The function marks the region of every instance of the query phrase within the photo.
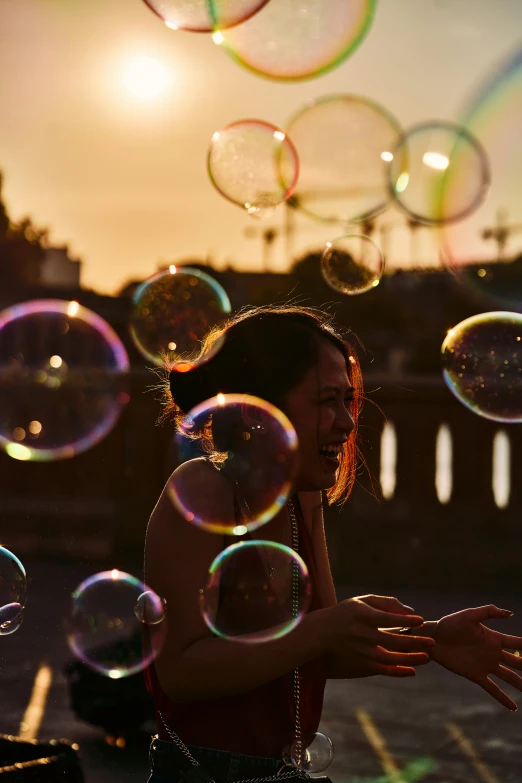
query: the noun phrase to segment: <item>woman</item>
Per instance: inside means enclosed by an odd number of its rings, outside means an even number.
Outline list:
[[[299,551],[310,571],[313,593],[311,606],[298,626],[284,636],[257,645],[215,637],[201,618],[198,599],[209,565],[230,541],[185,522],[164,491],[151,517],[146,538],[145,581],[168,602],[168,634],[161,654],[147,672],[147,683],[158,710],[158,737],[152,742],[153,783],[181,780],[191,767],[176,743],[177,735],[216,781],[266,777],[281,769],[281,751],[294,740],[293,670],[299,666],[301,731],[304,737],[313,736],[319,723],[326,679],[364,677],[379,674],[396,677],[414,676],[416,667],[432,660],[477,683],[507,708],[516,709],[515,703],[487,677],[492,673],[522,691],[522,678],[510,669],[522,669],[520,659],[502,649],[522,647],[522,639],[495,633],[481,624],[485,619],[509,617],[512,613],[489,606],[465,610],[433,622],[426,622],[396,598],[368,595],[337,602],[328,559],[320,497],[323,490],[330,502],[345,502],[353,485],[357,461],[357,422],[362,400],[362,377],[355,352],[343,339],[324,312],[304,307],[268,307],[245,310],[230,319],[223,329],[212,331],[202,348],[202,360],[191,372],[171,372],[165,413],[178,421],[195,405],[220,393],[248,393],[270,402],[286,414],[299,436],[299,464],[292,497],[274,518],[254,532],[254,537],[291,545],[292,523],[299,532]],[[193,459],[179,467],[177,477],[224,508],[235,501],[229,479],[209,459]]]

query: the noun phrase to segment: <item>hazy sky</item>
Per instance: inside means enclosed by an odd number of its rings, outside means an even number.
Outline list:
[[[351,92],[367,96],[387,106],[404,126],[428,118],[457,118],[468,95],[497,62],[522,42],[522,0],[380,0],[373,28],[359,50],[340,67],[322,78],[284,85],[255,76],[237,65],[205,35],[172,32],[139,0],[0,0],[0,166],[6,178],[4,195],[13,218],[29,213],[39,225],[49,226],[54,243],[68,242],[73,254],[83,258],[83,284],[111,293],[129,278],[151,275],[160,262],[211,254],[219,267],[229,262],[240,268],[261,268],[261,241],[245,237],[245,228],[263,226],[217,195],[206,174],[206,153],[211,133],[236,119],[253,116],[284,126],[290,114],[308,99],[332,93]],[[124,87],[122,74],[128,62],[140,54],[155,57],[166,67],[171,81],[164,95],[148,102],[130,95]],[[282,245],[274,258],[274,269],[284,269],[285,261]],[[310,241],[303,228],[300,247]],[[350,0],[323,0],[326,4]]]

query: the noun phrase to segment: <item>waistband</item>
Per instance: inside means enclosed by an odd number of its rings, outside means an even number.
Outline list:
[[[204,774],[205,770],[218,783],[232,783],[236,781],[253,778],[266,777],[277,774],[284,765],[281,758],[259,757],[204,747],[188,745],[186,746],[194,758],[202,765],[203,769],[193,766],[188,758],[176,744],[172,742],[160,740],[157,735],[152,738],[149,755],[152,771],[167,772],[186,780],[186,775],[190,773],[189,779],[197,783],[203,783],[207,779]]]

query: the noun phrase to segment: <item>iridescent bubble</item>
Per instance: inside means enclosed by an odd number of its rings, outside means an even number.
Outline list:
[[[478,140],[464,127],[455,123],[435,121],[416,125],[405,132],[392,152],[393,156],[387,167],[389,189],[400,208],[416,221],[432,225],[440,225],[461,220],[475,211],[488,196],[491,176],[487,154]]]
[[[305,737],[303,742],[295,742],[291,745],[285,748],[282,755],[284,763],[288,765],[308,773],[316,773],[324,771],[332,762],[335,754],[332,740],[326,735],[320,732],[316,732],[312,737]]]
[[[298,443],[296,432],[287,417],[273,405],[256,397],[242,394],[219,394],[197,406],[189,413],[176,437],[179,457],[184,459],[184,447],[193,443],[196,436],[203,432],[207,443],[208,456],[213,455],[212,459],[198,457],[201,476],[206,475],[207,492],[201,492],[201,483],[187,480],[188,471],[192,470],[192,451],[188,450],[188,460],[173,473],[167,486],[170,498],[186,520],[211,532],[239,535],[254,530],[267,522],[278,513],[288,498],[297,469]],[[235,497],[241,511],[242,521],[238,527],[234,502]],[[216,503],[216,496],[230,498],[228,503]]]
[[[385,262],[381,251],[377,244],[367,236],[360,234],[342,236],[326,244],[321,259],[321,266],[323,277],[330,287],[343,294],[352,295],[364,293],[376,287],[379,283],[384,271]]]
[[[155,625],[163,621],[165,617],[165,602],[157,594],[149,590],[139,595],[134,608],[135,614],[138,620],[144,624],[149,625]]]
[[[225,291],[217,281],[209,275],[195,268],[170,265],[168,269],[160,272],[144,281],[135,292],[130,322],[130,332],[136,346],[147,360],[162,366],[167,356],[173,362],[179,361],[186,369],[199,351],[202,338],[214,326],[220,324],[231,310],[230,302]]]
[[[16,602],[0,608],[0,636],[6,636],[13,633],[19,629],[23,621],[23,607]]]
[[[209,32],[234,26],[248,19],[266,4],[269,0],[144,0],[147,6],[159,16],[170,29],[197,32]]]
[[[292,195],[299,175],[299,160],[293,144],[287,134],[276,126],[260,120],[249,119],[237,121],[214,133],[211,140],[207,159],[208,171],[211,181],[221,195],[243,208],[250,214],[256,216],[274,208]]]
[[[0,635],[7,635],[16,631],[21,624],[23,617],[23,610],[27,602],[27,577],[24,566],[18,558],[5,547],[0,546]]]
[[[385,108],[371,100],[357,95],[341,94],[322,97],[307,104],[292,117],[286,129],[293,141],[300,161],[299,181],[293,195],[291,203],[313,217],[326,221],[346,223],[365,221],[382,212],[390,201],[385,179],[384,166],[402,133],[399,123]]]
[[[162,649],[166,634],[166,620],[148,624],[148,640],[143,635],[144,620],[138,616],[143,605],[153,606],[156,617],[161,599],[142,582],[128,573],[114,569],[95,574],[82,582],[72,594],[68,612],[65,622],[68,645],[75,656],[95,671],[113,679],[129,676],[147,667]],[[142,597],[145,593],[150,594],[145,603]]]
[[[520,198],[520,184],[522,179],[522,50],[519,48],[478,87],[462,114],[462,121],[484,146],[491,165],[491,188],[487,201],[466,220],[454,225],[444,226],[441,232],[442,253],[447,265],[465,283],[482,293],[495,298],[503,307],[518,309],[522,304],[522,204]]]
[[[205,624],[218,636],[247,643],[258,643],[281,637],[297,626],[309,606],[311,595],[311,584],[306,566],[302,558],[289,547],[272,541],[250,540],[234,544],[223,551],[211,564],[206,585],[200,591],[200,607]],[[296,602],[292,600],[293,578],[297,585]]]
[[[11,457],[21,460],[48,461],[70,458],[85,451],[104,438],[117,422],[122,408],[130,399],[126,391],[129,362],[124,346],[110,325],[97,314],[73,301],[45,299],[30,301],[15,305],[0,313],[0,445]]]
[[[232,30],[215,33],[212,39],[220,45],[239,63],[257,74],[274,79],[288,81],[314,78],[338,66],[356,51],[368,33],[372,24],[377,0],[303,0],[271,0],[256,16]]]
[[[476,414],[494,421],[513,423],[522,422],[522,314],[500,311],[483,313],[464,320],[448,332],[441,349],[444,380],[457,399]]]

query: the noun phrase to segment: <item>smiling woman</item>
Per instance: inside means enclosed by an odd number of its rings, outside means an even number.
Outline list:
[[[133,58],[127,65],[124,72],[123,81],[127,91],[136,97],[147,100],[151,100],[160,96],[168,88],[170,81],[169,74],[166,68],[157,60],[147,56]]]

